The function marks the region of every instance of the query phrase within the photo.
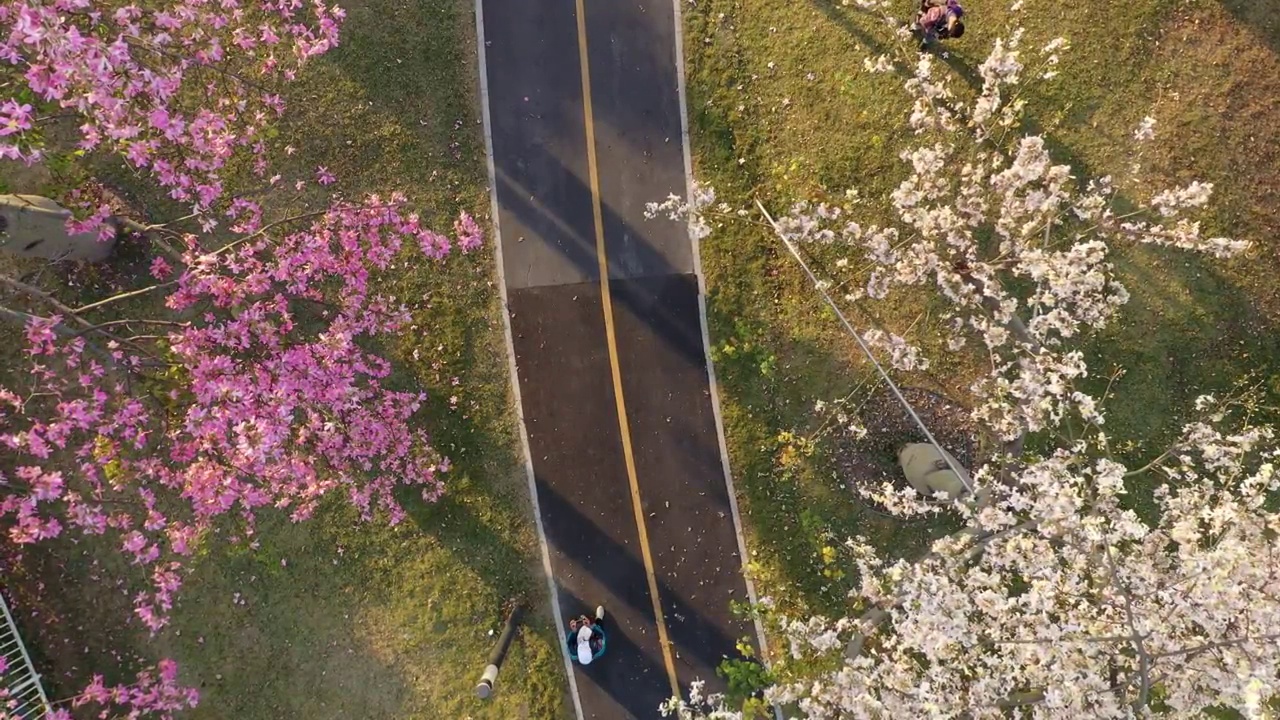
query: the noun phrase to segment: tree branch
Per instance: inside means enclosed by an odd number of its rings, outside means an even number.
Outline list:
[[[978,555],[992,542],[1018,532],[1035,529],[1038,525],[1038,521],[1032,520],[1012,526],[991,534],[977,538],[974,545],[970,548],[963,559],[964,562],[968,562]],[[973,528],[967,528],[957,532],[954,536],[965,534],[975,534]]]
[[[852,660],[860,655],[866,640],[871,632],[889,617],[888,611],[882,607],[876,606],[865,612],[858,620],[860,628],[851,638],[846,647],[845,654],[846,660]]]
[[[985,292],[985,283],[967,271],[956,271],[966,284],[970,285],[977,293],[984,309],[996,320],[999,309],[999,303]],[[1033,353],[1038,353],[1042,348],[1041,344],[1031,335],[1025,323],[1015,314],[1011,314],[1004,326]],[[1015,458],[1021,455],[1024,448],[1027,432],[1025,427],[1016,439],[1006,442],[1003,447],[1004,453]],[[1007,467],[1001,470],[1001,477],[1007,482],[1011,476],[1012,468]]]
[[[1154,660],[1186,654],[1196,654],[1203,652],[1241,644],[1246,642],[1255,641],[1260,642],[1280,639],[1280,632],[1257,636],[1250,636],[1204,644],[1178,650],[1160,653],[1150,656]]]
[[[168,364],[154,355],[148,349],[126,339],[123,339],[97,327],[92,323],[78,315],[78,311],[67,306],[48,293],[6,275],[0,275],[0,284],[41,301],[64,314],[71,320],[85,328],[84,332],[98,332],[109,339],[121,344],[128,345],[140,353],[162,363]]]
[[[258,230],[254,232],[207,253],[205,255],[211,257],[217,256],[251,240],[264,235],[275,227],[300,220],[327,214],[333,208],[327,208],[323,210],[314,211],[284,218],[274,221],[263,226]]]
[[[24,328],[33,321],[44,321],[49,319],[16,310],[0,305],[0,318]],[[52,327],[54,332],[61,336],[69,338],[75,337],[76,333],[64,325],[60,323]]]
[[[1118,570],[1109,545],[1105,553],[1110,569],[1111,580],[1115,587],[1119,589],[1123,599],[1126,622],[1132,634],[1131,640],[1139,659],[1139,674],[1140,682],[1137,697],[1131,705],[1136,713],[1148,704],[1151,687],[1151,681],[1150,672],[1153,660],[1152,656],[1147,652],[1143,640],[1144,636],[1138,631],[1132,600],[1132,596],[1127,586],[1118,576]]]
[[[1040,644],[1063,643],[1132,643],[1133,637],[1129,635],[1121,635],[1119,636],[1088,636],[1077,638],[1038,638],[1007,640],[992,640],[991,644],[998,645]]]
[[[33,321],[47,321],[47,318],[15,310],[4,306],[0,306],[0,320],[4,320],[24,328]],[[104,362],[107,367],[114,369],[118,367],[114,359],[107,353],[92,344],[86,344],[86,350]],[[54,333],[66,339],[73,339],[82,334],[68,327],[63,323],[58,323],[51,327]]]
[[[48,293],[9,276],[0,274],[0,285],[6,286],[15,291],[36,299],[55,309],[82,324],[87,326],[91,324],[76,315],[76,311],[62,303]]]
[[[888,608],[881,606],[874,606],[866,611],[858,620],[860,628],[850,639],[845,648],[845,659],[851,660],[859,656],[870,633],[889,617]],[[1034,520],[1022,523],[985,536],[979,536],[979,531],[972,527],[968,527],[954,533],[953,537],[967,535],[976,536],[975,544],[958,560],[966,563],[993,541],[1014,533],[1035,528],[1038,524]],[[939,559],[943,556],[936,552],[930,552],[918,561],[923,562],[933,559]]]
[[[1167,449],[1156,458],[1139,469],[1128,471],[1124,474],[1125,478],[1140,475],[1154,468],[1165,459],[1182,447],[1182,443],[1179,442]]]
[[[159,284],[136,290],[123,293],[73,309],[69,309],[69,312],[76,314],[82,313],[114,302],[149,293],[153,291],[170,287],[177,285],[177,281],[170,281],[165,283]]]
[[[182,253],[165,241],[155,236],[152,232],[164,229],[166,224],[156,224],[146,225],[122,216],[114,216],[110,219],[116,224],[118,230],[122,228],[132,233],[146,238],[172,259],[178,262],[182,262]]]
[[[124,319],[104,322],[76,332],[72,337],[77,337],[107,327],[122,325],[137,324],[146,324],[179,327],[188,327],[190,323],[173,321],[157,320],[135,319]]]

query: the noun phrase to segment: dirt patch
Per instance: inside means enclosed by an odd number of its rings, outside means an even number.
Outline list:
[[[859,404],[857,400],[849,409],[867,431],[860,439],[855,433],[845,433],[831,441],[834,465],[838,473],[852,485],[868,486],[890,480],[905,486],[906,481],[898,464],[897,453],[908,443],[927,442],[927,438],[889,389],[877,389]],[[968,409],[957,402],[931,391],[918,388],[903,388],[903,394],[940,445],[955,456],[965,468],[972,469],[982,456]]]

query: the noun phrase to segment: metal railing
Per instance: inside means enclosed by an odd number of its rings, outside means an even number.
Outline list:
[[[8,606],[0,593],[0,608],[3,612],[4,623],[0,628],[0,660],[3,664],[0,674],[0,707],[6,718],[26,720],[40,720],[51,713],[51,706],[25,646],[19,634]]]

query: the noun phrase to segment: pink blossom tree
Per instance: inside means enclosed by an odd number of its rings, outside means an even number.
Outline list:
[[[1211,186],[1199,183],[1154,192],[1106,178],[1086,179],[1052,160],[1042,136],[1022,136],[1018,86],[1028,77],[1051,79],[1065,40],[1027,51],[1021,29],[998,40],[980,69],[983,85],[971,99],[955,92],[931,55],[913,53],[909,29],[899,28],[903,51],[867,60],[868,70],[902,74],[919,146],[902,154],[910,173],[886,201],[894,223],[879,225],[858,222],[863,199],[798,204],[769,223],[788,248],[821,256],[838,275],[818,279],[821,293],[839,284],[860,287],[835,303],[892,302],[900,288],[931,290],[944,303],[949,348],[976,347],[990,364],[972,386],[974,420],[997,451],[971,476],[981,498],[923,497],[898,482],[859,490],[900,518],[947,512],[963,520],[964,530],[934,542],[923,557],[891,561],[862,537],[848,540],[849,563],[860,577],[845,618],[794,617],[766,597],[758,610],[783,641],[765,697],[791,716],[809,718],[1068,718],[1199,717],[1210,708],[1229,708],[1247,717],[1263,717],[1280,691],[1280,559],[1276,430],[1256,423],[1252,395],[1200,397],[1177,442],[1152,460],[1133,468],[1116,459],[1105,423],[1107,396],[1090,395],[1084,383],[1090,372],[1078,341],[1115,318],[1129,298],[1108,257],[1113,248],[1129,244],[1158,245],[1225,259],[1248,248],[1246,242],[1203,236],[1195,215],[1210,199]],[[720,205],[704,189],[689,203],[676,198],[651,209],[689,216],[696,231],[707,232],[739,212]],[[869,331],[863,338],[899,371],[918,368],[928,359],[909,337]],[[698,687],[689,699],[673,699],[663,710],[682,719],[744,717]],[[1157,512],[1139,515],[1127,500],[1141,477]],[[1135,149],[1156,132],[1149,118],[1134,132]],[[1022,440],[1037,432],[1044,451],[1028,451]],[[1122,189],[1137,199],[1120,211],[1116,198]],[[882,2],[858,2],[875,12]]]
[[[0,276],[0,284],[27,299],[32,312],[0,308],[0,313],[25,324],[27,375],[22,382],[0,390],[0,443],[13,463],[4,473],[0,509],[8,542],[20,547],[73,533],[114,538],[122,553],[150,577],[150,587],[133,598],[137,617],[153,632],[164,626],[187,561],[200,541],[222,520],[236,523],[232,537],[251,538],[255,514],[262,508],[284,509],[295,522],[309,517],[324,496],[340,492],[367,519],[381,512],[393,524],[405,517],[395,492],[409,488],[429,502],[439,497],[448,462],[433,451],[425,433],[410,422],[423,397],[385,387],[391,364],[369,348],[407,323],[408,311],[372,284],[409,238],[433,259],[450,252],[450,239],[426,229],[395,195],[348,205],[338,203],[323,212],[266,224],[250,218],[237,240],[205,250],[195,235],[172,232],[170,240],[183,246],[180,271],[160,257],[153,264],[155,284],[74,308],[12,277]],[[117,305],[149,295],[163,296],[166,313],[127,316],[112,312]],[[478,230],[466,215],[459,223],[459,243],[467,249],[479,242]]]
[[[251,543],[259,511],[283,511],[296,522],[308,518],[326,496],[341,495],[365,517],[401,521],[404,492],[435,500],[449,466],[413,419],[424,396],[388,387],[391,364],[378,353],[379,341],[403,328],[409,311],[378,287],[378,278],[408,242],[432,261],[480,245],[483,232],[470,216],[461,213],[451,237],[428,229],[400,195],[333,201],[325,210],[270,219],[262,205],[228,193],[222,173],[231,159],[248,155],[254,173],[267,174],[266,131],[284,107],[279,91],[312,59],[337,44],[342,11],[319,0],[167,1],[140,4],[109,0],[4,0],[0,7],[0,157],[31,163],[70,150],[112,152],[149,176],[194,212],[182,221],[133,226],[165,251],[150,263],[154,281],[119,295],[72,304],[22,278],[0,274],[0,319],[21,328],[26,362],[0,390],[0,528],[10,553],[57,538],[96,536],[111,544],[148,579],[132,600],[137,620],[154,632],[165,626],[189,559],[200,543],[215,537]],[[179,685],[176,666],[166,660],[128,684],[109,687],[100,675],[67,706],[94,706],[107,715],[165,717],[196,702],[196,693]],[[108,206],[78,201],[75,191],[65,201],[79,212],[72,230],[116,231]],[[331,172],[318,168],[319,185],[335,182]],[[73,128],[70,144],[56,128]]]
[[[210,3],[193,0],[170,0],[141,4],[119,0],[7,0],[0,4],[0,76],[6,80],[0,94],[0,157],[35,162],[42,157],[50,140],[48,130],[63,119],[73,122],[80,150],[103,149],[117,153],[133,166],[148,171],[176,199],[203,211],[225,193],[221,171],[237,150],[246,149],[252,154],[254,171],[264,176],[268,167],[263,132],[284,109],[278,86],[293,79],[305,63],[336,45],[343,12],[320,1],[266,0]]]

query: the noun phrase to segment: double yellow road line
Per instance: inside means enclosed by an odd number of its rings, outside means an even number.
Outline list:
[[[679,697],[680,691],[657,582],[641,498],[623,390],[614,321],[604,234],[602,206],[597,159],[586,29],[584,0],[576,0],[577,29],[586,137],[587,158],[603,311],[609,357],[626,470],[631,492],[631,499],[656,622],[659,642],[673,695]]]

